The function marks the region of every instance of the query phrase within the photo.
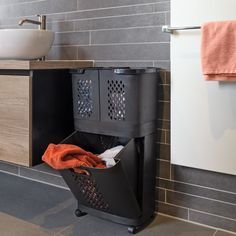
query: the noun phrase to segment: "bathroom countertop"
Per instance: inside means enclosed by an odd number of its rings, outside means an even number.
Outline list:
[[[94,63],[94,61],[90,60],[47,60],[43,61],[31,60],[0,60],[0,70],[34,70],[53,69],[72,69],[89,67],[93,67]]]

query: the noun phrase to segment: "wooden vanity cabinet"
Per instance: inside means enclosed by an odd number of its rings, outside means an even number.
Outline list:
[[[0,160],[22,165],[27,166],[35,165],[41,163],[41,157],[49,143],[59,143],[73,131],[73,114],[71,80],[69,69],[93,66],[91,61],[77,63],[74,62],[72,66],[68,64],[68,68],[64,68],[66,64],[56,66],[57,62],[53,65],[40,62],[41,67],[37,66],[37,62],[32,66],[27,69],[18,69],[14,69],[14,65],[9,69],[2,68],[0,63]]]
[[[30,92],[31,90],[32,78],[28,76],[4,75],[0,75],[0,159],[6,161],[24,165],[32,165],[31,144],[30,145],[31,138],[31,107],[32,101]]]

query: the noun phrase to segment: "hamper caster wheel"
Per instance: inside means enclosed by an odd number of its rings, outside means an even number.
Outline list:
[[[134,226],[130,226],[132,227],[128,227],[128,232],[131,234],[135,234],[139,231],[139,227],[135,226],[137,227]]]
[[[77,209],[75,210],[75,214],[77,217],[81,217],[87,215],[87,213],[80,211],[82,210]]]
[[[131,234],[135,234],[141,231],[147,227],[154,219],[155,218],[155,214],[153,215],[145,222],[141,225],[136,226],[132,226],[128,227],[128,232]]]

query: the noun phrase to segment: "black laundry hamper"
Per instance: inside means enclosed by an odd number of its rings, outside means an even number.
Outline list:
[[[125,146],[115,157],[116,164],[112,167],[103,169],[85,167],[81,167],[88,174],[81,174],[75,173],[72,169],[60,170],[61,174],[67,184],[78,202],[77,216],[82,216],[88,213],[115,222],[127,225],[130,233],[135,233],[143,228],[151,222],[154,217],[155,207],[156,150],[157,112],[157,100],[159,77],[159,69],[155,68],[138,69],[124,68],[92,68],[84,70],[76,70],[72,71],[73,94],[74,118],[75,131],[61,143],[73,144],[77,145],[95,154],[99,154],[110,148],[120,145]]]

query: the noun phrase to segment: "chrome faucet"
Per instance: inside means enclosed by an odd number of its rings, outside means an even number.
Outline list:
[[[26,19],[28,18],[20,20],[18,24],[21,26],[22,25],[25,23],[29,23],[38,25],[38,29],[42,30],[46,30],[46,16],[44,15],[37,15],[38,19],[38,21],[29,19]]]

